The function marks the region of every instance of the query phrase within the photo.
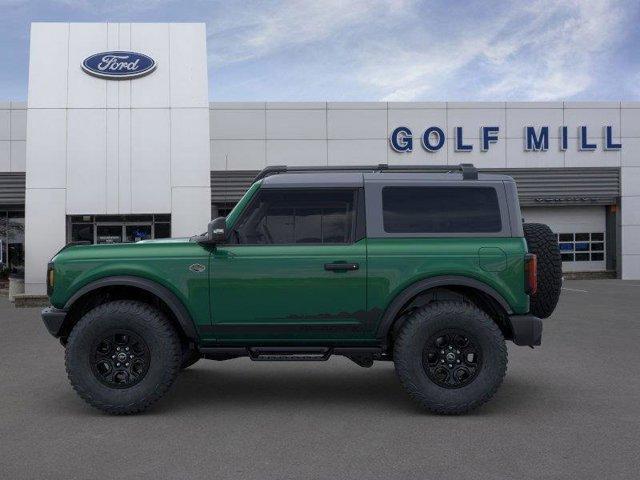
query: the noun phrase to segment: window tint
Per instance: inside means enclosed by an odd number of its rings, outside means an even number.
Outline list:
[[[423,186],[419,187],[384,187],[382,193],[384,230],[389,233],[484,233],[501,231],[501,220],[498,199],[495,189],[490,187],[468,187]]]
[[[337,244],[350,242],[354,221],[354,200],[355,192],[351,190],[272,190],[266,189],[259,192],[256,199],[249,207],[232,232],[232,241],[242,244]]]

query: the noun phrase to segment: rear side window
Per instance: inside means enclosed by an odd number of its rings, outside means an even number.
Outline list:
[[[234,243],[255,245],[264,244],[278,245],[299,244],[339,244],[350,243],[355,220],[354,209],[355,191],[326,189],[318,190],[260,190],[256,199],[249,207],[232,233]]]
[[[403,187],[385,187],[382,191],[383,215],[384,230],[388,233],[483,233],[498,232],[502,230],[501,217],[497,193],[493,187],[464,187],[430,186]]]

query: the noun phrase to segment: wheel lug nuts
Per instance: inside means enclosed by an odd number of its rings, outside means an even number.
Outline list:
[[[450,369],[453,365],[451,364],[449,364]]]
[[[119,366],[122,364],[118,363],[115,365],[119,367]]]
[[[460,363],[460,360],[455,361],[458,363]]]
[[[126,351],[129,351],[129,347],[126,347]]]
[[[125,366],[128,367],[129,365],[129,363],[126,363]]]
[[[441,350],[441,354],[444,354],[444,350]]]
[[[444,363],[444,359],[441,359],[441,363]]]
[[[456,353],[460,354],[460,351],[458,350],[456,350]]]
[[[112,359],[115,359],[115,355],[112,355]]]
[[[117,351],[120,351],[120,347],[117,347]]]

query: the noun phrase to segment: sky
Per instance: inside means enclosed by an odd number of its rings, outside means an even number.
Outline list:
[[[640,0],[487,1],[349,0],[180,1],[164,0],[58,0],[46,1],[0,0],[0,100],[23,100],[27,99],[29,24],[34,21],[112,22],[206,22],[207,28],[210,101],[476,101],[615,100],[640,100]]]

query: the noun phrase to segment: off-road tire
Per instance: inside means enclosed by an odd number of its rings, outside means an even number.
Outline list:
[[[127,300],[120,300],[106,303],[98,306],[84,315],[73,328],[66,346],[65,363],[68,377],[72,386],[81,398],[91,405],[109,414],[132,414],[144,411],[165,394],[173,383],[178,373],[182,358],[179,338],[173,326],[159,310],[143,302]],[[127,388],[112,388],[102,383],[95,374],[90,361],[93,345],[101,336],[118,329],[126,330],[134,333],[146,343],[149,353],[148,371],[139,382]]]
[[[182,358],[180,367],[180,371],[186,369],[198,362],[201,358],[200,353],[194,349],[188,348],[182,353]]]
[[[464,414],[487,402],[495,393],[501,384],[506,373],[507,363],[507,349],[502,333],[494,321],[486,314],[472,304],[461,301],[443,301],[429,304],[414,311],[402,326],[394,344],[394,359],[396,372],[403,387],[420,406],[434,413],[450,415]],[[477,374],[471,382],[458,388],[447,388],[439,385],[429,378],[423,365],[423,351],[428,340],[439,332],[448,329],[462,330],[477,342],[482,351],[482,362]]]
[[[537,255],[537,292],[530,297],[530,312],[540,318],[547,318],[552,314],[557,305],[561,291],[562,281],[562,263],[558,243],[555,235],[547,225],[534,223],[525,223],[523,226],[525,238],[527,242],[529,252]]]

